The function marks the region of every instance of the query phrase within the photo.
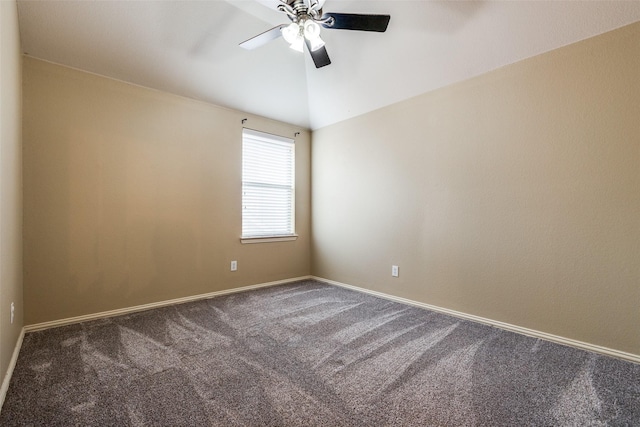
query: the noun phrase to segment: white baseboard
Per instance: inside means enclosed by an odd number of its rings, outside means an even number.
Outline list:
[[[456,317],[481,323],[529,336],[625,360],[636,363],[640,363],[640,355],[630,353],[555,335],[486,318],[428,304],[371,290],[315,276],[303,276],[294,278],[246,286],[242,287],[158,302],[63,319],[24,326],[22,331],[8,371],[0,390],[0,405],[3,401],[13,368],[25,333],[55,327],[141,311],[229,294],[298,281],[312,279],[398,302],[442,313]]]
[[[0,411],[1,411],[9,386],[12,375],[15,368],[24,337],[26,329],[22,328],[17,341],[9,364],[1,385],[0,388]]]
[[[55,327],[115,316],[137,312],[172,305],[212,298],[218,296],[247,291],[255,289],[289,283],[304,280],[308,280],[312,278],[311,276],[303,276],[299,277],[263,283],[225,290],[168,300],[102,312],[79,316],[24,326],[24,332],[29,332],[47,329]]]
[[[367,289],[319,277],[313,276],[312,279],[360,292],[369,294],[386,299],[426,309],[460,318],[485,324],[506,330],[576,348],[617,358],[636,363],[640,363],[640,355],[630,353],[563,337],[502,322],[432,305]]]

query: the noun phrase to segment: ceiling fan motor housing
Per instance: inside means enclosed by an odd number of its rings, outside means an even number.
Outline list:
[[[303,24],[306,21],[310,20],[327,25],[331,25],[332,18],[327,16],[326,20],[322,18],[322,8],[323,1],[313,0],[280,0],[283,2],[278,5],[278,10],[284,12],[294,22]]]

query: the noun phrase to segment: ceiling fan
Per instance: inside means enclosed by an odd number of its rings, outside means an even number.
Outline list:
[[[321,27],[328,29],[338,29],[381,32],[385,32],[390,19],[388,15],[338,13],[323,13],[322,8],[326,0],[279,0],[277,10],[286,14],[292,23],[279,25],[241,43],[240,46],[249,50],[254,49],[282,36],[290,45],[292,49],[303,52],[303,43],[307,47],[317,69],[331,64],[324,42],[320,36]]]

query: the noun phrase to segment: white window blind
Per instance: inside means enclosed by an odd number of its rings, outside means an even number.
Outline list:
[[[295,190],[294,186],[295,150],[294,140],[248,129],[243,129],[242,174],[242,238],[285,236],[293,236],[295,231],[294,218],[294,200]]]

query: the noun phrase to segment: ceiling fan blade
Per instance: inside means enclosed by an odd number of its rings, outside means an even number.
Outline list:
[[[286,27],[286,24],[281,24],[247,40],[241,43],[240,42],[240,46],[248,50],[251,50],[259,47],[271,41],[276,39],[282,35],[281,30],[282,28]]]
[[[366,31],[385,32],[390,20],[390,15],[374,15],[360,14],[338,13],[327,13],[322,16],[322,20],[332,17],[333,19],[333,24],[328,23],[322,24],[324,28],[335,29],[340,29]]]
[[[317,69],[325,66],[331,64],[331,62],[325,47],[324,46],[314,51],[312,51],[309,40],[305,39],[306,45],[309,52]]]

